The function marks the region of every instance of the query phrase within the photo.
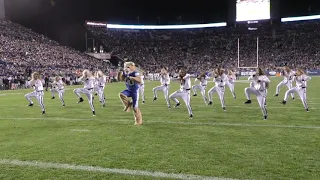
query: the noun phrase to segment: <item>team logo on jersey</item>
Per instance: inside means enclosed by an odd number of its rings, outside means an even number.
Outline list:
[[[134,82],[128,78],[127,77],[126,82],[127,84],[131,86],[135,85],[134,84]]]

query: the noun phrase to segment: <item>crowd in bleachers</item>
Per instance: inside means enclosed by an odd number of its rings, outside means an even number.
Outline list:
[[[217,65],[234,69],[238,67],[238,38],[240,44],[239,48],[240,66],[245,67],[256,66],[257,56],[257,37],[259,37],[259,65],[269,70],[279,66],[288,65],[295,68],[312,69],[320,69],[319,53],[320,49],[320,20],[311,21],[283,23],[279,26],[259,26],[257,31],[249,31],[247,27],[227,28],[228,27],[178,30],[135,30],[129,29],[125,30],[88,26],[88,30],[97,38],[104,43],[107,52],[122,58],[134,61],[146,72],[157,72],[160,67],[169,67],[172,74],[180,67],[186,67],[190,73],[213,70]],[[80,71],[87,69],[94,71],[100,69],[107,73],[109,72],[109,64],[68,47],[62,46],[56,42],[8,20],[0,20],[0,89],[11,89],[10,83],[17,84],[17,87],[24,87],[25,82],[33,71],[39,71],[46,76],[52,76],[59,75],[71,81],[76,79]]]
[[[60,75],[67,78],[71,78],[75,79],[78,73],[84,69],[87,69],[95,71],[99,69],[107,73],[109,65],[101,60],[98,60],[85,54],[70,48],[60,45],[56,42],[34,32],[22,26],[7,20],[0,20],[0,78],[1,88],[11,89],[11,86],[7,85],[8,78],[12,78],[16,82],[22,82],[28,78],[33,71],[40,71],[43,75],[52,76]]]
[[[320,65],[319,61],[320,33],[319,29],[320,25],[319,20],[313,21],[283,23],[279,26],[260,26],[256,31],[249,31],[247,27],[229,28],[225,27],[200,29],[174,30],[138,30],[108,29],[104,27],[87,26],[88,30],[97,38],[99,38],[113,55],[117,55],[121,57],[127,57],[132,60],[137,62],[147,71],[155,71],[161,66],[168,67],[172,70],[176,70],[180,66],[187,67],[190,72],[195,72],[203,70],[209,70],[219,65],[229,68],[234,68],[238,67],[238,37],[240,42],[239,51],[240,67],[251,67],[256,66],[257,58],[257,37],[259,37],[259,65],[267,69],[285,65],[307,69],[319,69]]]

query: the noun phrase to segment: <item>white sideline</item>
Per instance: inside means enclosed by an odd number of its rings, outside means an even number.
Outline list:
[[[302,105],[302,103],[300,107],[293,107],[281,105],[279,102],[279,106],[271,106],[271,105],[266,108],[269,109],[298,109],[302,110],[304,109]],[[232,105],[228,106],[227,104],[226,108],[232,107],[235,108],[254,109],[259,109],[258,103],[251,105],[247,105],[243,104],[242,106],[236,106]],[[0,105],[0,107],[28,107],[25,105]],[[313,110],[320,109],[314,106],[309,107],[310,110]],[[63,107],[60,105],[50,105],[50,107]],[[165,107],[162,105],[153,105],[153,107]],[[320,103],[307,103],[310,105],[315,105],[320,104]],[[205,107],[205,105],[199,105],[196,107]],[[220,107],[220,103],[216,102],[213,104],[215,105],[219,104]],[[39,107],[38,103],[33,105]],[[114,106],[113,104],[113,107],[120,107],[118,106]],[[208,106],[209,108],[211,107],[209,106]],[[71,106],[73,106],[72,104]]]
[[[297,109],[304,110],[303,106],[301,105],[303,107],[290,107],[282,105],[280,106],[267,106],[267,109]],[[259,105],[253,105],[255,106],[249,105],[244,105],[242,106],[226,106],[226,107],[228,111],[228,107],[238,108],[249,109],[261,109],[257,106]],[[309,107],[309,110],[314,110],[319,108]]]
[[[22,93],[12,93],[4,94],[0,93],[0,96],[6,96],[11,95],[24,94]]]
[[[11,160],[7,159],[0,159],[0,164],[5,165],[26,166],[36,167],[41,168],[46,168],[65,169],[70,170],[85,171],[94,172],[109,173],[125,175],[140,176],[146,176],[160,178],[182,179],[189,180],[236,180],[238,179],[224,178],[215,177],[207,176],[203,176],[188,174],[178,174],[159,172],[154,172],[138,170],[122,169],[105,168],[96,166],[92,166],[76,165],[68,164],[52,163],[48,162],[30,161]]]
[[[91,130],[83,129],[71,129],[71,131],[78,132],[89,132]]]
[[[188,121],[190,122],[180,121],[154,121],[150,120],[145,122],[147,123],[145,124],[150,124],[154,123],[161,124],[170,124],[191,125],[198,125],[219,126],[227,126],[248,127],[265,127],[286,128],[307,129],[320,129],[320,126],[316,126],[308,125],[310,126],[294,125],[287,125],[267,124],[251,124],[231,123],[223,123],[225,122],[218,123],[212,122],[214,123],[211,123],[191,122],[195,120]],[[98,120],[96,118],[86,119],[63,118],[58,118],[60,117],[54,118],[45,118],[47,117],[41,118],[19,118],[7,117],[9,118],[3,117],[5,118],[0,118],[0,120],[29,120],[56,121],[96,121]],[[104,122],[132,122],[133,124],[133,120],[122,119],[118,119],[116,120],[107,120]],[[101,120],[98,119],[100,122]],[[258,119],[261,121],[263,120]]]

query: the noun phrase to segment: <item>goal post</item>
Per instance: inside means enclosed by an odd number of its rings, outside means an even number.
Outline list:
[[[256,60],[255,65],[257,66],[244,66],[246,67],[241,66],[240,61],[240,38],[238,38],[238,68],[243,69],[258,68],[259,64],[259,37],[257,37],[256,40],[256,58],[255,62]]]

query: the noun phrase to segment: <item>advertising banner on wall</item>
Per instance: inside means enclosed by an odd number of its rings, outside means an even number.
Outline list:
[[[85,53],[88,55],[97,58],[95,59],[106,60],[110,60],[111,58],[111,54],[107,53]]]
[[[240,74],[242,76],[250,76],[256,73],[255,72],[255,71],[241,71]]]
[[[269,71],[268,70],[267,75],[272,76],[276,76],[277,72],[273,71]]]
[[[307,70],[306,73],[310,76],[320,76],[320,70]]]

